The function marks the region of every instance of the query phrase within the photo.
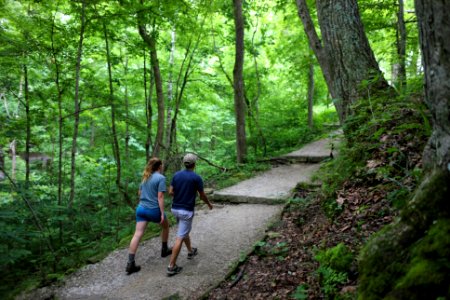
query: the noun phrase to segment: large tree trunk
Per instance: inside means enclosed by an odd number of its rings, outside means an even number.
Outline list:
[[[415,192],[413,198],[401,213],[400,218],[374,237],[362,251],[360,262],[360,277],[358,297],[362,299],[430,299],[449,298],[449,288],[450,260],[448,254],[450,243],[448,239],[450,227],[450,159],[450,80],[450,29],[448,21],[450,17],[450,0],[415,0],[416,10],[419,23],[421,45],[425,74],[425,100],[431,112],[433,124],[433,131],[423,156],[426,173],[422,182]]]
[[[431,1],[421,0],[416,0],[416,12],[419,20],[420,38],[425,74],[425,101],[431,111],[433,122],[433,132],[425,151],[424,156],[425,165],[431,168],[436,168],[444,170],[448,172],[450,168],[450,87],[450,27],[448,21],[450,18],[450,0],[435,0]]]
[[[245,121],[246,109],[244,95],[244,82],[243,75],[244,53],[244,21],[242,9],[242,0],[233,0],[236,42],[235,47],[235,63],[233,72],[234,99],[236,120],[237,162],[241,163],[245,162],[246,154],[246,138]]]
[[[70,193],[68,206],[71,208],[73,204],[73,202],[75,195],[75,181],[76,161],[77,141],[79,125],[80,102],[79,91],[80,79],[81,65],[83,45],[84,38],[85,24],[85,19],[86,1],[82,1],[81,16],[81,23],[79,41],[77,53],[77,57],[75,77],[75,84],[74,107],[74,130],[72,139],[71,160],[71,168],[70,189]]]
[[[350,105],[358,100],[381,91],[385,91],[388,86],[379,68],[369,44],[360,18],[357,0],[339,0],[333,1],[317,0],[316,4],[323,43],[319,39],[310,16],[305,0],[297,0],[298,13],[302,21],[311,46],[318,60],[324,74],[330,93],[335,100],[336,109],[342,124],[351,113]]]

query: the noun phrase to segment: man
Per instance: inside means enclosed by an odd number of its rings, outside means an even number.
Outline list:
[[[209,209],[213,208],[204,191],[202,178],[197,174],[194,171],[196,164],[197,156],[193,154],[189,153],[184,156],[183,161],[185,169],[176,173],[173,178],[169,190],[169,195],[173,195],[172,212],[176,218],[178,226],[177,237],[172,249],[172,253],[169,265],[167,269],[167,275],[172,276],[181,272],[182,268],[176,265],[176,261],[182,246],[183,241],[188,250],[188,259],[192,259],[197,253],[197,248],[191,247],[191,242],[189,234],[191,230],[194,214],[196,195],[199,194],[201,199],[208,205]]]

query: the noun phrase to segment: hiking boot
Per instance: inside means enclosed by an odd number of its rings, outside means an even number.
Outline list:
[[[135,261],[131,262],[128,262],[126,268],[127,275],[129,275],[136,272],[139,272],[141,268],[140,266],[136,266],[135,263]]]
[[[161,251],[161,257],[166,257],[172,254],[172,248],[168,248],[164,249],[164,247]]]
[[[198,252],[197,248],[192,247],[192,251],[188,253],[187,259],[193,259],[195,255],[196,256],[198,253]]]
[[[167,270],[167,276],[169,276],[169,277],[177,274],[181,272],[183,268],[176,265],[172,266],[174,267],[168,267]]]

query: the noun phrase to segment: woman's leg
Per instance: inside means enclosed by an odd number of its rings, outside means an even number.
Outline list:
[[[129,254],[135,254],[137,250],[139,243],[144,233],[147,226],[148,222],[144,221],[141,221],[136,223],[136,227],[135,232],[130,244],[129,249]]]
[[[161,225],[162,228],[161,237],[163,243],[167,243],[169,235],[169,223],[167,219],[166,217]]]

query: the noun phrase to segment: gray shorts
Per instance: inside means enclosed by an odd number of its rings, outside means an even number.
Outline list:
[[[192,228],[192,224],[194,215],[194,211],[189,211],[177,209],[173,209],[171,210],[176,219],[178,226],[177,237],[184,238],[188,236]]]

